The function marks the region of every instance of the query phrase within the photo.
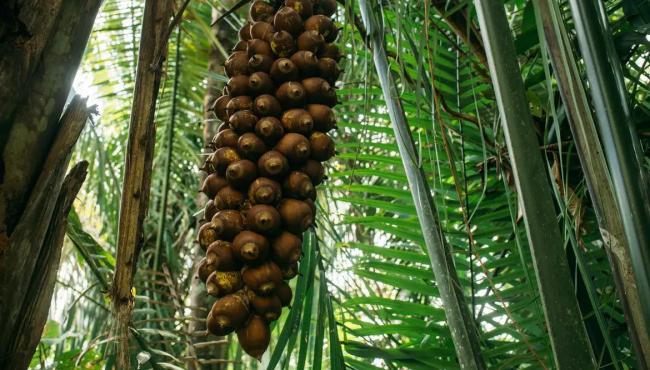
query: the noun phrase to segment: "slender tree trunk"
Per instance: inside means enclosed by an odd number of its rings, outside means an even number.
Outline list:
[[[211,31],[220,45],[211,44],[208,65],[208,71],[220,74],[224,73],[223,64],[226,58],[223,49],[229,49],[232,45],[234,31],[229,28],[226,22],[221,22],[211,27]],[[216,133],[219,122],[217,122],[214,114],[210,109],[215,100],[220,96],[223,83],[209,76],[206,92],[204,97],[203,130],[203,141],[207,145]],[[190,288],[190,304],[192,308],[192,317],[204,320],[208,312],[199,308],[210,309],[212,301],[205,291],[204,285],[195,273]],[[195,349],[197,356],[200,360],[221,359],[227,359],[227,345],[200,347]],[[190,327],[190,332],[200,333],[206,331],[205,321],[192,320]],[[203,256],[203,251],[198,244],[193,249],[194,272]],[[197,198],[197,207],[202,208],[208,200],[201,192]],[[227,368],[227,364],[219,365],[203,366],[204,369],[213,369],[218,370]],[[220,16],[219,12],[213,8],[211,24]],[[206,337],[194,337],[196,344],[207,341]],[[222,2],[228,7],[234,1],[230,0]],[[203,181],[204,177],[203,173],[199,181]],[[191,366],[191,370],[198,370]],[[204,160],[203,155],[200,160]]]
[[[434,201],[423,170],[419,165],[418,155],[404,111],[399,100],[396,86],[389,72],[387,57],[384,47],[384,34],[373,8],[366,0],[360,0],[360,6],[364,22],[366,26],[376,68],[402,160],[416,208],[432,269],[440,295],[460,366],[463,369],[486,369],[481,352],[478,329],[468,309],[450,251],[442,231]]]
[[[584,60],[585,68],[594,107],[595,115],[603,145],[604,154],[607,161],[616,198],[627,240],[641,308],[646,327],[637,327],[638,332],[644,329],[646,336],[650,336],[650,195],[648,174],[644,166],[643,153],[634,122],[632,120],[621,64],[613,44],[607,21],[599,2],[592,0],[570,0],[569,4],[572,12],[578,41]]]
[[[573,52],[557,4],[549,0],[534,0],[537,9],[561,96],[565,106],[570,127],[574,137],[578,153],[599,224],[601,233],[612,269],[614,280],[622,303],[632,342],[635,348],[640,369],[650,369],[650,339],[645,328],[646,324],[634,274],[628,243],[624,228],[621,214],[618,208],[612,183],[600,140]]]
[[[558,225],[551,191],[539,147],[527,101],[510,29],[507,20],[503,2],[490,0],[475,0],[476,7],[502,124],[512,164],[517,192],[524,218],[542,303],[557,368],[582,370],[595,368],[596,364],[575,295],[561,234]]]
[[[36,345],[33,338],[42,331],[42,307],[47,312],[51,295],[49,281],[43,280],[43,264],[47,256],[56,256],[62,244],[53,235],[59,194],[61,190],[71,151],[90,113],[83,100],[74,99],[69,111],[76,113],[61,116],[75,74],[79,65],[101,1],[97,0],[46,1],[32,0],[15,0],[0,5],[3,21],[0,28],[0,152],[0,318],[0,368],[22,369],[27,366]],[[32,325],[22,325],[26,320],[33,320]],[[32,306],[38,302],[42,306],[37,310]]]
[[[117,366],[121,369],[130,370],[129,330],[133,303],[132,286],[139,252],[143,239],[143,224],[147,211],[150,188],[155,136],[155,115],[157,98],[163,71],[163,62],[166,54],[173,0],[147,0],[145,4],[135,85],[129,130],[118,230],[116,268],[113,282],[112,295],[117,327],[118,345]]]

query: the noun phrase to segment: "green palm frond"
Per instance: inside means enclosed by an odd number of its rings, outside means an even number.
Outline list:
[[[362,28],[357,1],[345,1],[338,14],[344,73],[337,86],[340,104],[336,109],[339,128],[333,133],[339,153],[327,166],[328,181],[319,187],[317,228],[306,234],[301,275],[293,285],[297,299],[274,326],[270,350],[259,364],[243,355],[234,337],[218,338],[191,331],[188,324],[205,317],[197,317],[188,297],[193,275],[195,227],[200,216],[197,194],[203,137],[203,100],[209,79],[223,83],[228,79],[207,69],[211,43],[224,57],[228,52],[210,30],[214,9],[227,9],[228,1],[192,1],[184,16],[179,38],[171,37],[156,115],[156,146],[150,204],[134,287],[133,354],[143,368],[170,369],[196,365],[238,369],[422,369],[459,367],[422,233],[386,105]],[[377,2],[391,71],[428,182],[470,312],[479,326],[481,351],[488,368],[552,368],[553,359],[525,229],[513,181],[513,173],[482,48],[467,41],[456,21],[465,16],[467,32],[475,32],[477,22],[471,1],[388,1]],[[107,295],[113,269],[121,184],[143,4],[137,1],[106,0],[98,17],[78,79],[78,85],[87,88],[98,101],[101,117],[82,134],[74,156],[90,161],[88,178],[71,215],[57,293],[68,303],[58,334],[44,338],[31,367],[44,363],[63,364],[67,355],[74,363],[108,369],[114,367],[113,324]],[[536,21],[533,0],[505,1],[534,125],[552,184],[557,217],[587,332],[601,368],[635,368],[635,357],[607,255],[567,121],[567,116]],[[646,152],[650,129],[650,81],[647,34],[650,16],[647,1],[605,0],[617,56],[622,66],[631,112]],[[233,40],[246,15],[242,9],[219,24]],[[578,51],[569,6],[564,2],[559,3],[573,50]],[[221,352],[224,358],[203,359],[194,352],[202,346]],[[577,64],[584,79],[584,64]]]

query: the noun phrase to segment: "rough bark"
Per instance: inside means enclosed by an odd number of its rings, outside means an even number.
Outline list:
[[[21,311],[21,317],[16,333],[12,338],[15,339],[12,348],[13,356],[9,358],[6,365],[8,369],[27,369],[41,337],[47,319],[59,267],[62,247],[67,225],[68,214],[77,195],[87,175],[88,162],[82,161],[77,164],[69,173],[63,182],[42,248],[37,259],[36,268],[37,273],[33,275],[27,292],[30,299],[26,300]]]
[[[0,13],[2,13],[2,28],[0,28],[0,86],[4,86],[0,93],[0,127],[4,127],[10,123],[12,114],[16,106],[27,90],[24,82],[28,81],[38,66],[44,49],[48,43],[51,33],[56,24],[63,4],[63,0],[16,0],[0,5]],[[0,142],[0,148],[4,145]]]
[[[130,369],[129,328],[133,304],[132,285],[138,256],[143,240],[143,223],[147,212],[149,197],[155,136],[155,110],[163,69],[163,60],[166,55],[173,1],[169,0],[158,1],[147,0],[145,4],[134,93],[129,130],[118,230],[116,267],[112,290],[112,296],[117,325],[118,347],[117,364],[120,369]]]
[[[534,3],[538,11],[558,87],[566,109],[568,121],[575,140],[577,150],[597,217],[601,233],[608,255],[614,279],[623,308],[640,369],[650,369],[650,339],[646,330],[647,324],[643,315],[643,310],[636,283],[629,248],[629,243],[626,236],[621,215],[618,209],[609,171],[581,77],[563,23],[555,21],[561,19],[557,5],[548,0],[536,0]]]
[[[0,96],[0,138],[0,148],[2,155],[0,166],[0,233],[11,235],[24,210],[25,205],[43,165],[43,161],[58,130],[57,125],[90,34],[101,0],[69,0],[57,5],[60,1],[17,1],[22,7],[20,13],[35,30],[26,29],[35,35],[22,45],[16,38],[2,43],[0,57],[0,78],[3,94],[8,93],[11,97]]]
[[[38,301],[41,306],[50,307],[47,289],[32,289],[33,283],[42,277],[43,267],[38,258],[51,249],[61,248],[50,243],[54,241],[48,238],[48,226],[55,221],[57,200],[72,150],[91,112],[86,106],[85,101],[77,96],[72,100],[58,126],[59,130],[47,157],[42,164],[43,167],[25,209],[0,258],[0,333],[13,333],[13,335],[0,336],[0,368],[21,368],[13,366],[7,367],[9,363],[23,363],[18,358],[31,350],[17,344],[30,341],[22,336],[31,336],[31,330],[22,326],[33,307]]]

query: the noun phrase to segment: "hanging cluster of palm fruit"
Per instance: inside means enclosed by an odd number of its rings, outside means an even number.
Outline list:
[[[293,293],[287,282],[296,276],[301,255],[302,235],[314,222],[316,186],[324,180],[324,169],[321,163],[334,156],[334,144],[328,132],[336,126],[332,107],[338,103],[334,85],[340,73],[338,63],[342,56],[334,43],[339,31],[330,17],[336,12],[336,0],[286,0],[282,1],[254,1],[250,6],[249,20],[239,32],[240,39],[226,63],[225,70],[229,80],[222,96],[215,101],[212,110],[223,123],[211,144],[212,152],[201,169],[208,173],[200,190],[210,198],[204,209],[204,224],[199,229],[198,240],[206,254],[198,267],[198,276],[205,282],[207,293],[218,298],[207,315],[207,329],[219,337],[236,331],[241,347],[252,356],[259,359],[269,345],[270,337],[269,323],[280,318],[282,307],[289,306]]]

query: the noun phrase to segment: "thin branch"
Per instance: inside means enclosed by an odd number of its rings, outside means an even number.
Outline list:
[[[130,122],[119,219],[116,266],[112,290],[112,296],[117,324],[118,336],[117,366],[121,369],[130,370],[129,329],[134,301],[132,291],[133,280],[144,233],[143,224],[148,208],[155,137],[155,129],[154,116],[162,74],[161,68],[149,68],[158,63],[157,58],[161,61],[166,51],[167,41],[164,37],[169,27],[169,21],[172,11],[172,0],[147,0],[145,5],[135,88]]]
[[[239,2],[234,5],[224,13],[220,16],[213,22],[212,22],[210,26],[213,27],[223,19],[237,11],[240,8],[247,3],[251,1],[252,0],[240,0]]]

